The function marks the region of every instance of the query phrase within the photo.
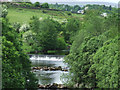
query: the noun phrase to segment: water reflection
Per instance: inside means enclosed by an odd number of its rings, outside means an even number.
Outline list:
[[[64,74],[69,72],[57,71],[39,71],[35,72],[36,75],[39,80],[39,84],[44,84],[42,85],[47,84],[52,84],[53,83],[62,84],[62,80],[61,82],[60,78],[63,73],[64,73]]]

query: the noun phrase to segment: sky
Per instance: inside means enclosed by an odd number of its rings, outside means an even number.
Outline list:
[[[118,3],[120,0],[30,0],[33,2],[39,1],[40,2],[109,2],[112,3],[110,2],[114,3]]]

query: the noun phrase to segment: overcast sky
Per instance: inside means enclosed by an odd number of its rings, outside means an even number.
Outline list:
[[[33,2],[39,1],[40,2],[107,2],[118,3],[120,0],[30,0]]]

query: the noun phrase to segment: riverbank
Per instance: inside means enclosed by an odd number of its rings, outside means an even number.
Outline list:
[[[68,55],[70,51],[71,50],[49,50],[46,52],[39,52],[37,51],[31,52],[27,55],[35,55],[33,54],[42,55]],[[70,47],[69,46],[69,48],[70,48]]]

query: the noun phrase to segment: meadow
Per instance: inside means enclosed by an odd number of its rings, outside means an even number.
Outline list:
[[[22,23],[21,24],[25,23],[29,23],[30,19],[32,16],[36,16],[40,19],[44,19],[49,17],[50,18],[54,19],[54,20],[59,22],[60,23],[67,21],[68,18],[72,18],[73,17],[81,20],[84,16],[84,15],[73,13],[70,14],[72,15],[67,15],[71,12],[67,11],[58,11],[43,9],[34,9],[20,8],[8,8],[8,13],[7,17],[11,23],[18,22]]]

